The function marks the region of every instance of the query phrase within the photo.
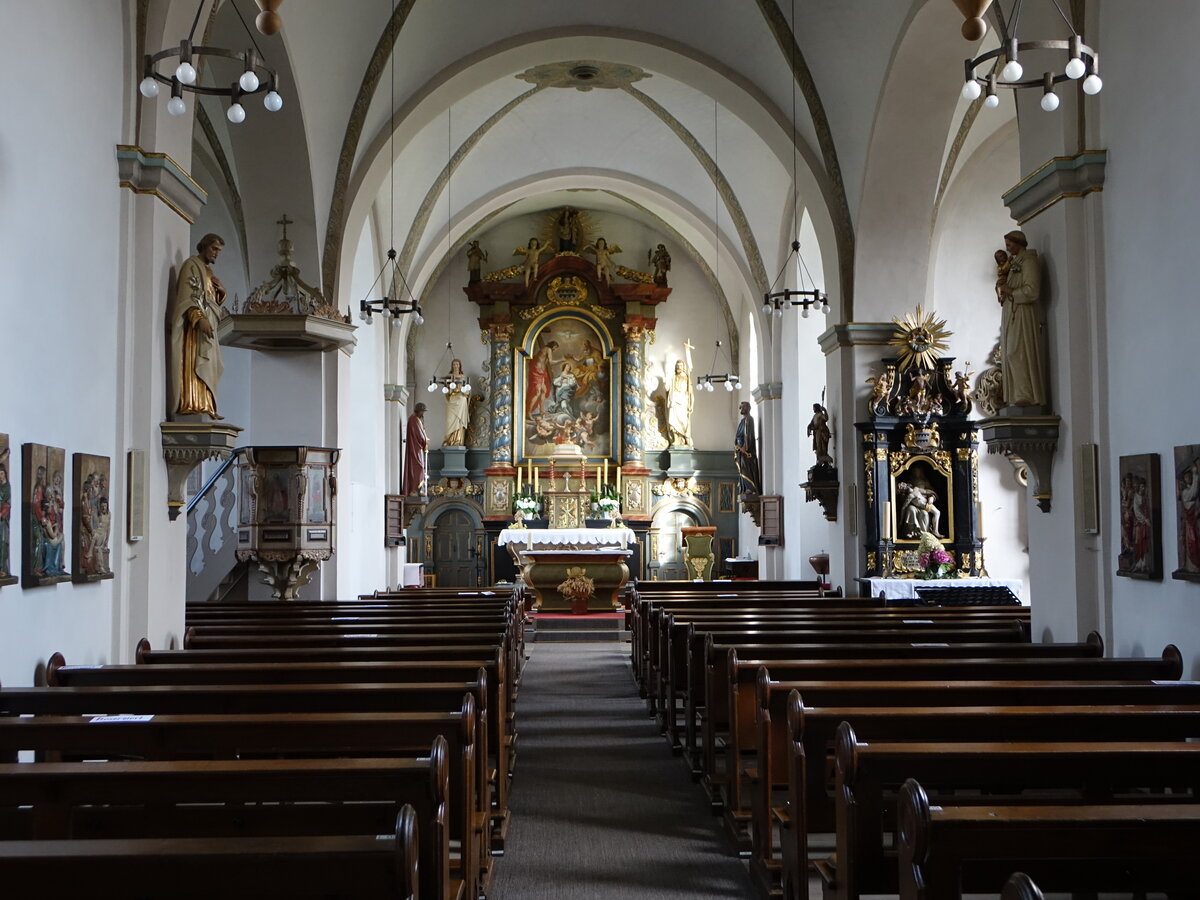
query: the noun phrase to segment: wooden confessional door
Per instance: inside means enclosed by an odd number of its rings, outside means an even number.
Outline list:
[[[434,557],[433,561],[439,587],[478,587],[482,583],[481,576],[482,555],[477,548],[483,536],[475,530],[471,517],[461,510],[450,510],[438,517],[434,530]]]

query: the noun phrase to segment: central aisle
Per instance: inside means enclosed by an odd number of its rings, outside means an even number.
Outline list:
[[[685,764],[671,753],[637,695],[630,668],[628,643],[531,643],[518,701],[519,745],[510,803],[512,816],[505,856],[497,861],[492,900],[671,898],[754,898],[750,877],[720,830],[720,820],[710,814],[702,789],[691,781]]]

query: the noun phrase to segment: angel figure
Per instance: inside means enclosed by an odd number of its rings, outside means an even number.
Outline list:
[[[594,253],[596,258],[596,270],[597,278],[605,282],[609,282],[611,278],[612,255],[623,252],[618,245],[609,246],[604,237],[599,237],[595,242],[586,246],[583,251]]]
[[[519,247],[514,250],[513,256],[521,255],[525,257],[523,265],[525,287],[529,286],[531,280],[536,280],[538,276],[540,257],[548,248],[543,246],[537,237],[531,237],[525,249]]]
[[[868,383],[873,384],[872,394],[869,405],[871,410],[881,411],[891,391],[894,379],[895,371],[894,366],[886,366],[883,372],[879,376],[866,379]]]
[[[957,406],[965,412],[970,412],[972,401],[970,383],[970,379],[974,372],[970,368],[968,363],[965,371],[956,371],[952,388],[957,401]]]

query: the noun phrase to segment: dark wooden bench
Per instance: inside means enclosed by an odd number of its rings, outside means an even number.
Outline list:
[[[66,763],[21,763],[0,765],[0,841],[40,841],[181,838],[376,835],[392,831],[401,808],[407,804],[416,814],[421,896],[444,900],[455,900],[464,887],[461,880],[451,882],[449,864],[449,778],[446,740],[437,738],[424,758],[352,759]]]
[[[729,718],[724,747],[725,766],[722,773],[716,770],[716,750],[705,747],[705,762],[714,766],[703,776],[722,793],[727,822],[734,833],[740,836],[748,808],[741,795],[743,754],[753,755],[757,722],[773,677],[789,681],[845,681],[890,679],[898,682],[968,680],[1017,680],[1021,681],[1178,679],[1182,672],[1182,657],[1177,647],[1168,644],[1160,658],[1008,659],[972,659],[740,660],[736,649],[729,649],[727,685]]]
[[[502,853],[508,824],[508,783],[512,768],[512,751],[515,745],[515,727],[509,715],[511,696],[504,653],[493,647],[488,657],[469,655],[462,660],[408,659],[398,661],[320,662],[175,663],[104,666],[67,666],[59,652],[52,655],[47,667],[47,682],[52,686],[80,686],[283,685],[344,684],[352,686],[367,684],[442,682],[471,679],[478,682],[482,668],[487,691],[486,704],[476,707],[477,735],[474,743],[477,771],[475,779],[479,815],[489,820],[488,843],[491,849]]]
[[[486,848],[482,841],[485,821],[477,812],[474,698],[464,695],[460,711],[451,713],[295,713],[246,716],[190,715],[116,716],[112,717],[46,716],[26,718],[0,718],[0,758],[15,763],[18,753],[32,751],[39,762],[103,759],[185,760],[198,759],[311,758],[413,756],[426,752],[440,734],[447,741],[450,806],[448,820],[452,856],[461,870],[453,875],[465,881],[465,898],[477,897],[482,889]]]
[[[36,886],[37,893],[52,896],[80,896],[81,885],[90,900],[161,900],[165,891],[178,900],[210,900],[215,897],[257,900],[413,900],[418,897],[418,840],[416,814],[406,805],[397,816],[393,835],[298,837],[154,838],[107,840],[0,841],[0,869],[7,884]]]
[[[1171,691],[1179,685],[1090,685],[1075,695],[1060,684],[1047,684],[1046,695],[1058,702],[1038,706],[1035,693],[1009,702],[1004,688],[990,685],[993,705],[959,705],[954,687],[928,685],[923,690],[943,694],[928,706],[808,706],[796,689],[787,692],[785,722],[775,719],[778,691],[773,691],[758,724],[755,757],[747,765],[751,786],[755,868],[761,881],[779,874],[779,863],[773,856],[772,824],[779,827],[782,866],[794,881],[807,869],[808,835],[834,832],[836,827],[833,781],[833,754],[838,726],[849,721],[860,740],[977,742],[982,741],[1126,741],[1133,735],[1145,741],[1179,741],[1200,735],[1200,704],[1195,683],[1186,683],[1187,692]],[[1162,687],[1159,705],[1147,698]],[[1087,688],[1109,689],[1111,702],[1105,703],[1105,694]],[[903,690],[894,697],[898,704],[904,703]],[[774,802],[778,796],[786,798],[781,809]],[[1193,703],[1172,703],[1191,698]]]
[[[1193,851],[1200,838],[1200,804],[1148,804],[931,806],[919,782],[909,779],[901,789],[899,823],[899,900],[958,900],[964,892],[998,891],[1016,866],[1036,879],[1042,890],[1164,892],[1171,896],[1197,897],[1200,880],[1200,856]]]
[[[1053,791],[1059,802],[1105,802],[1150,790],[1178,803],[1181,795],[1164,793],[1169,790],[1187,789],[1182,796],[1194,802],[1200,767],[1200,744],[1181,742],[1035,742],[1001,741],[968,743],[932,742],[859,741],[849,721],[839,724],[835,740],[836,776],[834,799],[836,814],[836,855],[817,863],[827,899],[856,900],[863,894],[897,893],[897,856],[885,849],[896,822],[898,788],[908,777],[918,780],[934,802],[966,802],[954,792],[984,791],[983,802],[1039,802],[1026,794],[1035,790],[1045,803],[1046,792]],[[794,883],[802,869],[798,865],[785,875],[784,898],[807,897],[807,879]]]

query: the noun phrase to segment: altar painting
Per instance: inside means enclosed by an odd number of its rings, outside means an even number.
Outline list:
[[[568,315],[554,318],[537,329],[518,355],[518,384],[520,388],[521,432],[518,445],[521,457],[545,457],[552,454],[557,444],[577,443],[588,458],[608,458],[613,456],[613,406],[612,399],[614,354],[603,349],[608,343],[592,323],[581,317]]]

